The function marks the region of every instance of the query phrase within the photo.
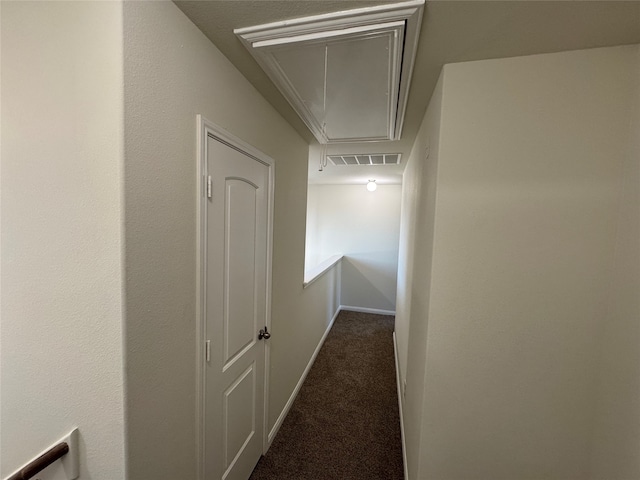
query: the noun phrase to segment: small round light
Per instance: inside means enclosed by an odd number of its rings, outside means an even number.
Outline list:
[[[366,186],[367,190],[371,192],[375,191],[377,189],[377,185],[375,180],[369,180],[369,181]]]

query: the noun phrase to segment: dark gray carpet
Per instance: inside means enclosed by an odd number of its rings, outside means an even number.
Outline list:
[[[268,452],[259,462],[250,480],[302,480],[306,479],[321,480],[337,479],[344,480],[373,479],[395,480],[403,478],[403,467],[392,333],[395,317],[342,311],[336,320],[288,415]]]

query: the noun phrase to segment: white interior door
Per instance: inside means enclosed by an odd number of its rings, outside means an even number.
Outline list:
[[[263,452],[265,359],[265,339],[259,339],[259,332],[267,326],[267,287],[269,188],[269,166],[251,155],[208,135],[206,139],[207,145],[205,178],[211,178],[206,202],[205,291],[205,338],[209,344],[205,372],[205,446],[205,480],[247,480]]]

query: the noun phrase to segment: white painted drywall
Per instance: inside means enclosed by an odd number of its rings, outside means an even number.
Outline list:
[[[122,122],[122,5],[118,2],[1,2],[2,67],[2,245],[1,432],[2,443],[0,477],[5,477],[77,426],[80,434],[80,479],[111,480],[125,477],[122,322],[122,181],[123,145]]]
[[[623,480],[640,478],[640,157],[640,46],[636,46],[636,60],[634,70],[619,78],[618,82],[628,90],[628,82],[635,86],[635,94],[629,98],[629,105],[635,110],[627,131],[629,148],[623,165],[617,221],[617,233],[613,277],[610,286],[607,317],[600,334],[600,351],[599,380],[594,432],[592,440],[592,480]]]
[[[408,473],[410,478],[417,478],[421,459],[422,418],[424,407],[424,395],[428,318],[429,312],[432,261],[438,168],[443,79],[442,74],[432,95],[429,105],[412,150],[403,181],[402,228],[403,233],[401,243],[402,260],[399,264],[398,277],[398,302],[395,325],[399,356],[401,386],[406,381],[406,393],[402,396]]]
[[[434,228],[429,227],[428,210],[433,207],[425,184],[417,192],[414,202],[431,207],[418,211],[414,252],[406,260],[414,263],[410,311],[405,423],[420,422],[420,439],[407,430],[410,478],[443,480],[464,478],[523,479],[589,478],[594,421],[602,348],[609,352],[620,346],[614,335],[634,334],[638,318],[632,314],[637,295],[621,294],[627,304],[607,348],[602,331],[610,316],[610,286],[612,279],[636,279],[637,269],[624,270],[620,265],[638,258],[626,253],[638,230],[631,221],[617,235],[623,168],[629,154],[632,106],[637,94],[637,47],[621,47],[448,65],[444,68],[440,134]],[[613,392],[626,393],[623,408],[602,422],[610,428],[620,417],[632,422],[637,402],[620,379],[602,398],[613,404]],[[628,344],[623,355],[612,357],[611,366],[620,365],[628,380],[638,371],[629,361],[637,357]],[[627,198],[638,198],[636,185],[624,187]],[[622,209],[622,217],[638,212],[636,205]],[[633,426],[624,435],[637,442]],[[423,127],[417,145],[427,136]],[[633,163],[627,162],[630,174],[636,171]],[[614,268],[616,245],[620,259]],[[433,240],[432,261],[428,260]]]
[[[335,254],[343,254],[342,273],[341,303],[346,306],[395,311],[400,217],[401,185],[379,185],[376,191],[370,192],[362,185],[309,185],[307,213],[307,268]]]
[[[196,201],[196,114],[200,114],[276,160],[271,357],[269,404],[269,430],[275,424],[332,317],[331,297],[335,300],[335,288],[328,284],[334,277],[328,274],[303,291],[308,145],[172,2],[126,2],[124,7],[125,161],[127,366],[128,476],[133,479],[159,479],[194,478],[196,466],[195,359]]]
[[[411,289],[413,274],[413,268],[415,229],[417,221],[416,214],[416,201],[419,189],[422,163],[411,155],[407,159],[407,164],[403,175],[401,201],[401,211],[399,237],[396,307],[395,329],[398,354],[398,366],[401,386],[406,378],[407,362],[407,355],[409,336],[409,321],[411,313]],[[423,136],[416,136],[420,141]],[[419,146],[416,151],[420,151]]]

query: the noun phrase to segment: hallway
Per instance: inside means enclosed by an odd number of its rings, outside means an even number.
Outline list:
[[[403,471],[401,437],[394,362],[393,335],[394,317],[345,311],[341,311],[337,318],[287,417],[267,454],[262,458],[251,476],[251,480],[284,479],[402,479]]]
[[[221,480],[242,447],[252,445],[241,480],[261,461],[253,478],[406,478],[412,480],[640,480],[640,1],[561,1],[221,0],[33,2],[0,1],[1,110],[0,480],[9,478],[77,428],[80,447],[69,452],[81,480]],[[200,119],[274,164],[266,248],[247,247],[257,222],[243,222],[242,242],[223,242],[237,252],[208,269],[201,251],[211,232],[221,232],[230,216],[209,221],[203,208],[239,190],[250,200],[226,202],[253,216],[264,188],[230,177],[228,188],[202,164],[209,152]],[[243,269],[242,292],[262,305],[242,317],[242,335],[231,336],[224,292],[203,292],[230,277],[227,264],[259,255],[269,268],[264,288],[249,280],[253,268]],[[261,49],[297,80],[317,119],[314,134],[253,54]],[[364,332],[359,314],[343,313],[332,332],[329,328],[341,306],[393,316]],[[423,13],[416,44],[399,42],[405,13],[413,15]],[[207,370],[221,364],[224,373],[237,366],[245,382],[205,382]],[[348,54],[353,34],[365,32],[381,55]],[[306,257],[342,257],[308,282]],[[247,42],[251,28],[282,26],[277,37]],[[240,369],[239,357],[258,345],[260,360]],[[403,76],[405,45],[416,55],[414,69]],[[207,329],[214,301],[224,323]],[[367,8],[367,20],[357,26],[343,27]],[[300,63],[287,48],[303,40]],[[367,124],[377,130],[364,137],[351,129]],[[384,106],[385,118],[367,115],[372,105]],[[225,428],[224,417],[242,421],[242,428]],[[343,49],[314,35],[345,40]],[[309,16],[325,18],[308,32]],[[397,14],[380,26],[381,11]],[[371,106],[361,97],[376,90]],[[325,237],[339,232],[341,244]],[[395,372],[402,392],[396,400]],[[382,179],[393,170],[394,184]],[[409,92],[404,107],[398,93]]]

